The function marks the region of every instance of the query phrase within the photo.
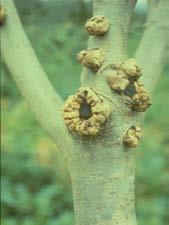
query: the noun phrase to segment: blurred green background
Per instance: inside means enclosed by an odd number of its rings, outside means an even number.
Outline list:
[[[57,148],[47,135],[38,124],[16,87],[4,62],[1,62],[1,141],[2,149],[1,153],[2,157],[1,169],[1,219],[2,225],[74,225],[72,193],[69,176],[64,161]],[[56,1],[50,0],[46,1],[34,0],[25,1],[21,0],[15,0],[23,24],[26,32],[35,50],[40,61],[48,75],[53,85],[64,99],[76,90],[80,84],[79,77],[82,67],[76,61],[76,55],[78,51],[86,47],[88,35],[83,30],[85,20],[92,15],[92,5],[91,1],[79,0]],[[169,65],[167,65],[163,72],[153,97],[153,104],[150,108],[147,114],[145,123],[144,136],[137,152],[136,185],[137,209],[138,225],[169,225],[169,190],[167,161],[169,146],[169,107],[167,107],[169,95]],[[133,17],[133,21],[129,35],[129,55],[132,57],[142,35],[145,18],[145,11],[140,7]]]

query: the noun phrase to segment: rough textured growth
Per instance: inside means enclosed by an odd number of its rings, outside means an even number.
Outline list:
[[[125,62],[123,61],[119,59],[120,60],[116,60],[111,63],[111,68],[117,70],[121,70],[122,66],[122,64]]]
[[[146,111],[149,106],[151,105],[150,100],[150,96],[149,92],[145,89],[144,85],[137,81],[138,82],[134,82],[135,89],[135,93],[132,97],[133,104],[132,104],[134,112],[135,111],[142,112]]]
[[[126,74],[129,80],[136,80],[140,77],[142,73],[141,74],[141,69],[136,60],[132,58],[129,58],[129,59],[125,61],[122,65],[122,68]]]
[[[68,126],[69,130],[78,132],[80,134],[85,135],[89,135],[94,136],[100,132],[103,126],[109,117],[110,115],[111,110],[109,105],[108,104],[104,102],[103,98],[102,98],[95,93],[94,90],[89,87],[83,87],[85,88],[80,88],[75,95],[70,96],[66,101],[63,108],[63,116],[65,124]]]
[[[108,30],[110,25],[108,19],[104,16],[95,16],[87,20],[85,27],[86,31],[91,35],[97,36],[101,36],[105,34]]]
[[[127,96],[131,99],[132,110],[139,112],[143,112],[147,110],[147,108],[151,105],[150,100],[150,96],[149,92],[145,89],[144,85],[139,82],[138,80],[142,73],[141,74],[141,69],[138,65],[135,59],[130,58],[125,61],[120,61],[112,62],[110,65],[112,69],[112,73],[111,71],[107,76],[108,81],[112,89],[116,92],[120,94],[123,94]]]
[[[140,139],[142,134],[141,129],[139,126],[131,126],[127,131],[124,136],[123,139],[123,143],[128,147],[133,148],[138,146],[139,140]]]
[[[113,90],[119,93],[123,93],[127,86],[128,86],[129,82],[129,80],[123,75],[125,74],[118,74],[116,70],[114,71],[113,71],[111,75],[108,77],[108,81],[110,85]]]
[[[104,60],[104,54],[102,50],[98,49],[94,48],[96,49],[84,50],[82,50],[78,55],[77,57],[79,62],[83,64],[83,65],[89,69],[94,70],[92,71],[97,72],[102,65]]]
[[[109,83],[113,90],[121,94],[123,93],[127,95],[131,95],[131,90],[133,82],[137,80],[141,75],[141,69],[136,62],[137,61],[131,58],[125,61],[119,60],[111,63],[111,65],[110,65],[113,70],[112,75],[108,76],[108,79]]]
[[[6,17],[7,13],[6,8],[2,6],[0,6],[0,25],[3,23]]]

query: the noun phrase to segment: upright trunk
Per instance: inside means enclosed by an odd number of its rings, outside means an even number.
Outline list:
[[[122,141],[122,138],[125,130],[132,125],[131,114],[124,104],[123,100],[117,96],[113,95],[104,76],[98,76],[93,74],[88,70],[84,68],[82,75],[82,86],[87,86],[92,87],[111,101],[108,103],[112,105],[112,116],[109,124],[99,137],[93,138],[83,138],[79,141],[79,146],[76,153],[69,162],[71,176],[73,189],[75,217],[76,225],[136,225],[134,193],[135,150],[124,148]],[[94,0],[94,16],[101,15],[106,16],[109,20],[111,25],[109,31],[105,36],[101,37],[90,36],[89,39],[88,48],[101,48],[106,54],[108,64],[112,60],[125,58],[127,46],[127,39],[129,23],[136,0],[124,0],[120,1],[116,0],[111,1],[109,0]]]
[[[88,144],[84,145],[83,149],[79,149],[80,153],[72,157],[73,160],[68,161],[70,170],[73,189],[74,206],[75,216],[75,224],[78,225],[136,225],[135,208],[135,188],[134,184],[135,170],[135,149],[128,149],[123,147],[120,142],[113,143],[113,139],[102,144],[96,144],[95,146]]]

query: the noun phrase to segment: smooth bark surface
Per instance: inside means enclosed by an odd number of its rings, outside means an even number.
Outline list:
[[[167,49],[169,46],[168,42],[169,38],[169,1],[165,0],[156,1],[154,0],[150,0],[149,3],[149,12],[145,26],[144,25],[145,29],[143,36],[136,52],[135,57],[141,66],[143,71],[143,75],[141,79],[148,90],[152,93],[156,85],[163,68],[166,63]]]

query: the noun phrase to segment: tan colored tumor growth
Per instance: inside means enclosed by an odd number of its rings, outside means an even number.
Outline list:
[[[3,24],[3,23],[5,20],[7,13],[6,8],[0,5],[0,25]]]
[[[129,59],[125,61],[122,65],[122,69],[125,73],[129,80],[136,80],[140,77],[142,73],[141,74],[141,69],[136,60],[132,58],[129,58]]]
[[[125,75],[125,74],[120,72],[116,70],[114,70],[108,78],[108,81],[112,89],[116,92],[121,94],[121,92],[122,94],[128,85],[129,83],[129,81]]]
[[[108,81],[112,89],[117,92],[121,94],[124,93],[125,89],[130,86],[128,85],[135,80],[137,80],[141,75],[141,70],[139,66],[135,60],[131,58],[124,61],[120,61],[112,62],[111,66],[112,70],[112,71],[108,77]]]
[[[97,36],[101,36],[105,34],[108,30],[110,25],[108,19],[104,16],[95,16],[87,20],[85,27],[86,31],[91,35]]]
[[[80,88],[76,94],[69,97],[66,101],[63,108],[63,116],[65,124],[68,126],[69,130],[78,132],[78,134],[95,136],[96,135],[102,130],[103,126],[109,117],[111,111],[110,106],[106,103],[105,103],[103,99],[94,92],[94,90],[88,87],[84,87],[86,88]]]
[[[112,89],[119,94],[124,95],[131,99],[131,106],[132,110],[138,112],[142,112],[146,111],[149,106],[151,105],[150,100],[150,93],[145,89],[144,85],[139,82],[138,80],[142,74],[141,69],[137,62],[133,59],[131,58],[124,61],[113,62],[111,65],[112,70],[107,77],[109,83]]]
[[[137,147],[142,134],[141,128],[138,126],[131,126],[124,135],[123,139],[123,143],[128,147],[132,148]]]
[[[95,72],[97,72],[102,65],[104,60],[104,54],[102,50],[95,48],[96,49],[84,50],[80,51],[80,52],[77,57],[78,61],[83,64],[83,65],[89,69],[90,69]]]
[[[135,93],[132,97],[132,102],[133,100],[132,106],[133,104],[133,110],[140,112],[142,112],[146,111],[149,106],[151,105],[150,100],[150,93],[145,89],[144,85],[137,81],[138,82],[134,82],[135,92]]]

